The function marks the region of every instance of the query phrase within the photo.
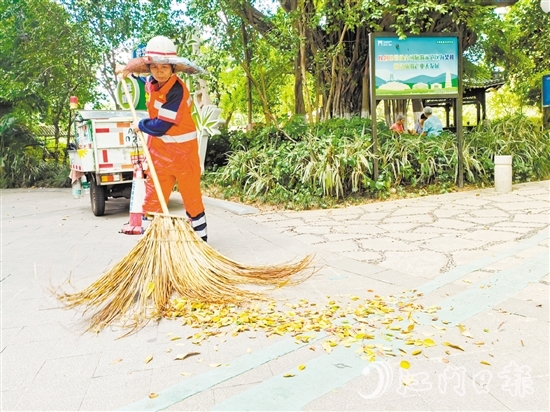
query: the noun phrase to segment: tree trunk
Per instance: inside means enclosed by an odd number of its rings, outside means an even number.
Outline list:
[[[306,54],[305,59],[307,71],[314,74],[319,89],[316,94],[321,96],[323,118],[346,116],[352,114],[368,115],[370,105],[376,103],[370,102],[369,57],[369,43],[368,34],[374,27],[381,32],[395,32],[398,16],[391,13],[385,13],[375,22],[347,27],[342,20],[341,33],[326,33],[322,25],[311,27],[311,21],[315,16],[317,2],[313,0],[279,0],[283,10],[290,15],[295,14],[303,3],[303,12],[299,17],[305,19]],[[476,33],[466,29],[459,30],[458,23],[452,19],[457,15],[452,11],[444,15],[436,11],[431,11],[425,18],[427,22],[432,22],[425,28],[424,33],[461,32],[463,51],[476,42]],[[249,12],[238,11],[247,22],[265,35],[274,27],[266,23],[268,19],[246,2],[242,7]],[[305,113],[303,97],[303,75],[300,64],[304,59],[300,52],[294,61],[295,89],[295,113]],[[406,103],[395,105],[395,110],[405,110]],[[314,61],[325,66],[320,67],[309,63]],[[328,85],[328,90],[321,90],[322,85]],[[295,25],[296,35],[300,34],[299,28]],[[416,115],[418,107],[416,103],[413,108]],[[315,55],[322,56],[314,60]],[[458,11],[464,12],[464,8]]]
[[[244,60],[243,65],[245,68],[247,79],[247,89],[246,87],[247,95],[247,112],[248,128],[251,129],[252,127],[252,83],[250,73],[250,62],[251,60],[250,51],[248,47],[248,36],[245,25],[244,21],[242,21],[241,26],[242,38],[244,50]]]
[[[298,28],[300,39],[299,55],[300,67],[300,73],[302,80],[303,101],[305,102],[305,108],[307,112],[308,118],[308,122],[311,123],[314,121],[313,116],[311,105],[311,100],[309,94],[309,89],[307,83],[307,77],[306,46],[306,39],[307,21],[305,21],[307,18],[305,11],[306,10],[302,10],[301,16],[298,21]],[[299,3],[301,3],[302,9],[304,7],[303,0]]]

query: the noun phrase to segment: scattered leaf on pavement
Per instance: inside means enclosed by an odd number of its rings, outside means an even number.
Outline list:
[[[193,356],[198,355],[201,353],[199,352],[187,352],[189,353],[181,354],[179,355],[174,358],[174,360],[183,360],[187,358]]]
[[[459,350],[464,351],[464,350],[461,346],[454,344],[453,344],[449,342],[443,342],[444,345]]]

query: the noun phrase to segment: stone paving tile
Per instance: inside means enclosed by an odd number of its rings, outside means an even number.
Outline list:
[[[438,252],[448,253],[466,249],[467,250],[471,250],[480,248],[490,242],[489,241],[468,239],[456,237],[443,237],[438,239],[430,239],[424,242],[423,249]]]
[[[9,345],[13,344],[14,341],[23,328],[24,327],[14,327],[4,328],[4,326],[1,330],[1,344],[0,353]]]
[[[366,222],[377,221],[381,221],[386,217],[390,215],[390,212],[377,211],[375,212],[366,212],[360,216],[357,220],[357,222],[361,222],[368,221]],[[341,215],[340,220],[349,221],[349,219],[345,219],[343,215],[342,217]]]
[[[382,261],[382,253],[378,252],[370,251],[343,251],[339,253],[345,257],[366,263],[376,263]]]
[[[441,228],[451,229],[458,230],[463,230],[471,228],[477,225],[474,223],[461,221],[453,219],[445,219],[439,218],[436,222],[432,223],[431,226]]]
[[[540,299],[528,301],[514,298],[509,298],[498,305],[498,309],[502,310],[514,315],[536,319],[542,322],[548,323],[550,320],[549,311],[544,309],[544,306],[547,306],[548,300]]]
[[[376,365],[365,364],[366,369],[371,371],[348,382],[345,387],[337,388],[306,405],[302,410],[307,411],[338,411],[342,410],[353,411],[393,411],[397,410],[416,411],[428,411],[433,410],[430,406],[419,394],[411,391],[401,396],[397,391],[399,387],[399,381],[397,377],[397,367],[391,363],[390,370]]]
[[[163,410],[168,411],[207,411],[212,409],[216,404],[213,390],[206,390],[188,398],[169,407]]]
[[[378,263],[381,266],[391,269],[396,270],[400,272],[422,277],[428,279],[432,279],[440,274],[447,267],[449,259],[442,253],[426,251],[422,253],[418,253],[414,250],[407,252],[400,251],[398,252],[385,251],[384,256],[384,260]]]
[[[46,342],[34,342],[25,344],[13,345],[9,345],[2,351],[2,364],[1,383],[2,390],[14,390],[19,388],[28,386],[33,380],[47,359],[55,344],[55,340],[51,340]],[[15,407],[12,404],[9,409]]]
[[[430,215],[438,207],[435,205],[431,206],[426,206],[422,207],[416,206],[405,206],[399,209],[392,212],[391,216],[393,217],[404,216],[408,217],[418,215]]]
[[[413,215],[411,216],[405,215],[402,216],[388,217],[383,220],[384,223],[400,223],[409,224],[414,223],[421,224],[433,223],[435,220],[435,218],[429,215]]]
[[[86,393],[78,410],[87,411],[111,411],[146,397],[151,393],[151,385],[152,369],[149,370],[96,377],[91,379]]]
[[[350,240],[354,240],[360,237],[357,233],[349,233],[345,232],[347,233],[333,233],[327,234],[322,236],[323,240],[323,242],[338,242]],[[370,234],[366,235],[364,235],[364,238],[369,238]],[[312,242],[315,243],[319,243],[317,242]]]
[[[217,387],[212,390],[214,397],[215,404],[218,404],[228,399],[245,391],[253,388],[257,384],[262,382],[252,382],[250,383],[245,383],[237,385],[221,387]],[[249,410],[255,410],[253,403],[249,408]]]
[[[267,380],[274,376],[269,363],[266,363],[255,368],[233,378],[223,382],[215,386],[215,390],[226,388],[235,387],[245,385],[250,383],[257,384]]]
[[[317,226],[312,226],[298,227],[292,230],[296,233],[299,234],[311,234],[322,235],[327,234],[331,232],[331,227],[327,226],[319,226],[315,225]]]
[[[378,238],[374,240],[363,240],[359,242],[360,246],[365,250],[376,251],[402,251],[406,252],[418,250],[418,248],[411,244],[394,239]]]
[[[466,239],[471,239],[475,241],[490,242],[503,242],[518,239],[521,235],[513,233],[500,231],[486,230],[478,230],[476,231],[468,232],[461,235]]]
[[[530,284],[525,288],[514,295],[515,298],[524,300],[529,301],[536,301],[539,303],[547,302],[549,294],[549,288],[547,283],[536,282]]]
[[[529,259],[534,257],[544,252],[548,252],[548,245],[537,245],[539,246],[532,247],[523,251],[517,252],[514,256],[518,258],[525,259]],[[549,267],[550,265],[550,260],[548,263]]]
[[[370,204],[324,211],[284,212],[240,216],[215,208],[208,208],[209,225],[212,229],[212,246],[237,260],[265,263],[291,259],[315,252],[320,269],[310,280],[295,287],[277,291],[273,297],[289,300],[304,298],[324,303],[328,294],[338,301],[354,294],[363,297],[368,289],[384,296],[420,286],[427,281],[426,273],[440,273],[477,260],[500,256],[504,258],[442,286],[419,301],[430,306],[470,288],[472,284],[508,266],[524,262],[549,248],[548,238],[537,245],[506,256],[512,247],[549,228],[548,181],[523,185],[514,185],[513,193],[501,195],[489,189]],[[37,408],[41,396],[47,397],[58,383],[44,377],[54,364],[72,374],[70,359],[95,359],[96,369],[83,396],[78,379],[73,382],[79,396],[49,399],[41,404],[60,410],[111,410],[145,397],[158,386],[168,387],[185,379],[174,364],[174,354],[194,348],[187,340],[183,346],[169,340],[168,332],[185,334],[189,329],[171,321],[154,324],[127,338],[116,340],[122,331],[105,331],[97,336],[81,333],[78,312],[57,309],[55,299],[43,296],[47,282],[59,285],[71,272],[77,288],[87,285],[112,265],[135,244],[136,238],[112,235],[127,219],[127,200],[109,202],[108,215],[98,219],[91,216],[89,200],[71,202],[69,190],[2,191],[4,203],[26,196],[42,196],[44,202],[19,205],[10,209],[11,217],[3,213],[3,248],[16,257],[3,265],[10,275],[2,278],[2,320],[6,338],[15,339],[21,334],[22,341],[41,340],[41,347],[32,343],[6,344],[3,350],[2,409]],[[548,359],[548,338],[547,283],[534,282],[517,294],[464,322],[476,340],[483,339],[485,345],[476,346],[455,327],[443,333],[426,324],[423,332],[435,331],[438,341],[445,339],[468,348],[465,354],[453,349],[448,356],[453,364],[488,368],[479,363],[482,357],[491,357],[491,369],[505,360],[531,361],[535,352],[540,361],[532,366],[536,382],[548,386]],[[316,410],[415,409],[442,409],[438,399],[383,397],[381,402],[365,404],[354,386],[355,378],[350,384],[321,396],[304,409],[317,405]],[[250,334],[221,343],[215,339],[200,346],[204,361],[186,364],[194,374],[208,373],[210,361],[222,363],[243,355],[246,348],[266,348],[281,340]],[[238,393],[272,371],[270,363],[176,404],[167,410],[207,410],[215,405],[214,393],[224,397]],[[22,248],[25,241],[50,244],[49,251],[32,255],[32,248]],[[327,235],[308,231],[309,238],[298,238],[297,232],[308,226],[330,230]],[[546,406],[541,398],[534,397],[525,403],[531,410]],[[348,249],[346,236],[359,240],[364,250]],[[485,410],[493,408],[492,399],[472,396]],[[182,214],[181,203],[170,200],[170,210]],[[457,408],[471,409],[471,401],[457,399]],[[19,403],[30,388],[34,391],[25,405]],[[301,356],[287,363],[289,368],[304,360]],[[21,362],[21,376],[9,374]],[[493,400],[505,400],[506,393],[494,393]],[[448,259],[442,268],[437,262],[439,255]],[[38,213],[46,206],[52,207],[50,214]],[[146,354],[154,354],[153,360],[145,365]],[[389,246],[385,249],[372,249],[383,242]],[[94,361],[85,361],[83,367],[93,367]],[[358,379],[360,389],[366,389],[364,380]],[[48,340],[48,328],[57,339]],[[15,215],[23,217],[24,225],[20,225]],[[433,227],[447,221],[450,227]],[[432,353],[443,353],[444,348],[437,347]],[[513,400],[508,404],[517,409],[519,404]],[[421,221],[406,223],[408,217]],[[397,242],[403,249],[391,249]],[[482,241],[471,240],[468,236],[479,237]],[[330,248],[336,242],[342,249]]]
[[[25,395],[18,404],[18,408],[24,410],[56,410],[70,408],[78,409],[87,390],[95,368],[100,356],[99,354],[92,354],[60,359],[48,359],[43,365],[33,380],[33,385],[26,391]]]
[[[541,224],[540,228],[544,227],[548,227],[549,217],[547,213],[542,214],[516,214],[511,221],[516,222],[536,224]]]

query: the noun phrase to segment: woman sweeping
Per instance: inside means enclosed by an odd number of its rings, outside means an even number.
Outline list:
[[[207,240],[207,224],[200,186],[201,170],[196,127],[191,115],[193,99],[185,83],[177,76],[176,71],[184,71],[187,65],[183,64],[183,58],[178,57],[174,43],[165,36],[156,36],[148,42],[145,51],[145,57],[131,60],[125,67],[123,74],[134,73],[152,73],[146,84],[146,90],[149,95],[147,106],[150,119],[143,119],[131,126],[136,130],[140,130],[148,135],[147,146],[151,155],[165,201],[167,202],[176,181],[181,194],[186,212],[196,233],[205,241]],[[148,176],[146,183],[145,199],[143,207],[144,213],[161,213],[162,209],[152,179]]]

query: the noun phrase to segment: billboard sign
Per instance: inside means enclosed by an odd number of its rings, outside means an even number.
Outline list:
[[[402,40],[397,37],[386,34],[374,34],[372,41],[371,60],[372,64],[371,69],[374,76],[374,87],[376,98],[407,98],[458,97],[459,93],[460,71],[459,39],[457,35],[439,36],[411,36]]]

